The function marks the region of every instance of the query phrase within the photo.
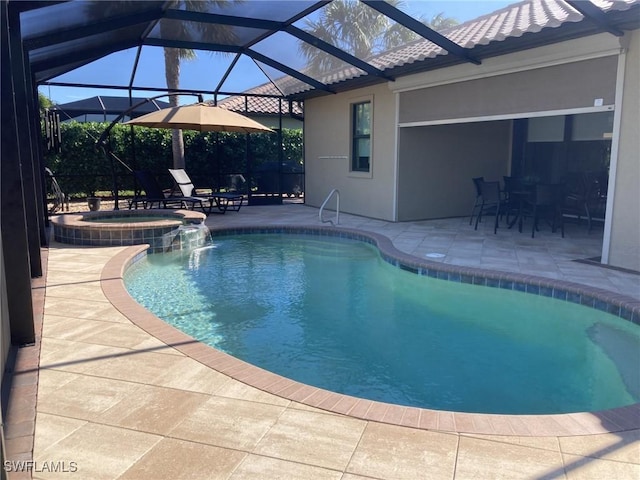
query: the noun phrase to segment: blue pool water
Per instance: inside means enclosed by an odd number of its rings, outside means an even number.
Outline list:
[[[297,381],[357,397],[417,407],[470,412],[521,414],[562,413],[606,409],[637,403],[640,399],[640,328],[630,322],[584,306],[520,292],[439,280],[401,270],[383,261],[375,247],[355,240],[299,235],[260,234],[216,237],[212,246],[191,253],[149,255],[126,270],[125,286],[136,300],[159,317],[201,341],[248,362]]]

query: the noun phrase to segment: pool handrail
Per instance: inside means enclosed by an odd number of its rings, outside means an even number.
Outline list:
[[[340,195],[339,190],[334,188],[328,195],[322,204],[319,211],[319,218],[322,223],[330,223],[335,226],[339,224],[339,217]],[[336,197],[336,212],[335,223],[330,219],[325,221],[322,217],[322,213],[324,208],[328,202],[335,193]]]

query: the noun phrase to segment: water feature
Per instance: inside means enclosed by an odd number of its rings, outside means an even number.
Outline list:
[[[164,235],[162,241],[164,251],[180,250],[184,254],[189,255],[194,251],[207,245],[211,240],[211,234],[209,228],[203,224],[193,224],[189,225],[181,225],[176,229],[169,232]]]

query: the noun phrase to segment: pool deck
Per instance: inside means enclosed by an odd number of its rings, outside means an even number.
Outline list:
[[[202,346],[168,330],[161,333],[164,343],[132,322],[107,299],[115,297],[109,286],[117,282],[117,264],[128,255],[126,247],[82,247],[52,243],[45,253],[47,277],[34,281],[34,309],[42,332],[35,346],[22,348],[18,355],[9,410],[4,418],[8,460],[34,458],[33,478],[144,479],[148,478],[295,479],[517,479],[640,479],[640,429],[597,434],[610,428],[594,415],[589,434],[548,435],[543,421],[538,432],[529,428],[526,435],[467,433],[474,428],[456,423],[456,416],[422,429],[338,414],[297,401],[264,392],[206,366],[219,355],[202,356]],[[436,262],[531,275],[581,284],[640,300],[640,275],[573,261],[599,256],[602,237],[598,231],[588,235],[584,226],[568,225],[565,239],[543,227],[533,240],[529,233],[501,228],[495,236],[487,221],[475,232],[466,218],[418,222],[392,223],[341,214],[341,226],[372,232],[389,238],[398,250],[424,259],[428,253],[445,254]],[[317,209],[298,204],[273,207],[245,207],[239,212],[208,216],[207,224],[214,228],[272,225],[319,226]],[[77,469],[77,474],[52,472],[53,466]],[[11,473],[8,478],[31,478],[27,472]]]

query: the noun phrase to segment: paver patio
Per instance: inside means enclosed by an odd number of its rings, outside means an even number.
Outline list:
[[[640,430],[583,436],[519,436],[464,434],[455,431],[422,430],[358,419],[321,410],[258,390],[207,367],[147,334],[114,308],[103,293],[100,280],[104,266],[127,247],[81,248],[54,243],[49,247],[37,389],[33,478],[140,479],[146,478],[313,479],[436,479],[496,478],[640,479]],[[419,256],[432,252],[443,253],[445,262],[538,274],[593,285],[640,299],[640,276],[574,262],[575,257],[585,258],[599,255],[599,234],[583,235],[578,225],[569,227],[566,240],[543,230],[532,240],[526,234],[500,229],[496,237],[481,228],[477,233],[461,219],[396,224],[342,214],[341,224],[387,235],[399,250]],[[266,224],[318,225],[317,210],[302,204],[273,207],[248,207],[238,213],[210,216],[207,221],[212,227]],[[48,466],[57,462],[78,469],[76,474],[46,471]],[[23,478],[24,474],[13,474],[8,478]]]

